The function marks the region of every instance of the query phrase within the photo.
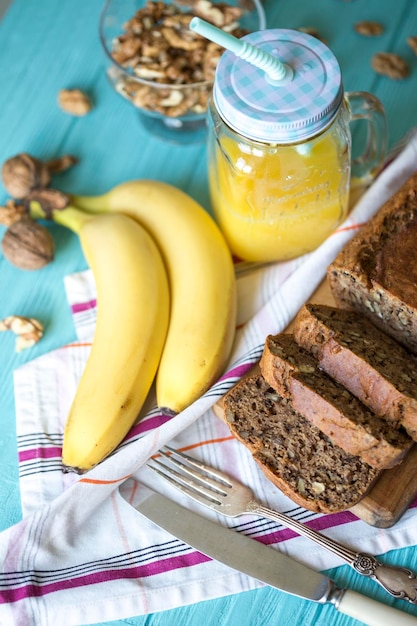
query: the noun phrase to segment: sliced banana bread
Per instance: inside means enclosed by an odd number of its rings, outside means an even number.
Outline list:
[[[315,373],[319,368],[318,361],[307,351],[300,347],[296,342],[293,334],[285,333],[281,333],[277,335],[268,335],[264,347],[260,362],[260,367],[262,375],[273,388],[281,395],[288,398],[292,398],[292,379],[294,375],[301,373]]]
[[[417,358],[365,318],[361,314],[319,304],[307,304],[300,311],[295,320],[294,335],[298,344],[310,352],[318,361],[321,368],[358,398],[378,415],[395,424],[398,428],[402,426],[413,439],[417,442]]]
[[[328,280],[332,294],[338,306],[358,311],[371,319],[376,325],[402,343],[409,349],[417,353],[417,187],[417,171],[403,186],[375,215],[342,250],[328,269]]]
[[[260,374],[250,376],[242,380],[225,395],[224,400],[225,419],[232,434],[248,448],[268,479],[297,504],[313,511],[330,513],[348,509],[361,500],[365,495],[378,475],[378,471],[362,461],[359,457],[351,455],[332,443],[327,437],[294,409],[289,399],[281,397]]]
[[[352,454],[356,455],[373,467],[380,469],[387,469],[399,464],[414,442],[406,434],[389,423],[378,417],[343,386],[334,380],[319,368],[317,360],[297,344],[292,334],[279,334],[274,336],[268,336],[260,363],[261,372],[266,381],[282,396],[292,398],[293,408],[322,431],[335,444]]]

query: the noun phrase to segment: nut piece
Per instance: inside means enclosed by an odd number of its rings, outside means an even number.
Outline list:
[[[54,241],[52,235],[45,227],[31,219],[28,215],[24,217],[12,224],[7,230],[2,241],[2,250],[5,257],[8,261],[20,269],[31,270],[35,270],[41,268],[53,260],[54,256]]]
[[[214,3],[210,0],[177,0],[172,4],[148,0],[124,25],[124,32],[114,39],[111,54],[116,63],[129,70],[129,77],[117,67],[109,68],[108,74],[116,90],[136,107],[142,108],[171,117],[179,117],[189,112],[200,114],[206,111],[214,77],[214,73],[223,48],[207,40],[189,29],[189,24],[193,16],[200,17],[238,38],[247,33],[238,24],[244,8],[231,6],[224,2]],[[182,11],[179,7],[185,7],[188,11]],[[139,82],[136,78],[149,83]]]
[[[312,484],[312,489],[314,493],[318,495],[322,494],[325,490],[325,486],[322,482],[314,481]]]
[[[417,36],[411,36],[407,38],[407,42],[411,49],[417,54]]]
[[[375,72],[380,74],[385,75],[394,80],[398,80],[406,78],[409,74],[409,69],[407,64],[403,58],[397,54],[393,53],[380,52],[375,54],[372,58],[371,64]]]
[[[55,158],[48,161],[45,164],[51,174],[56,173],[60,173],[65,171],[73,166],[78,163],[78,159],[72,155],[67,154],[61,157]]]
[[[32,346],[40,340],[43,335],[43,326],[37,319],[16,315],[11,315],[0,321],[0,331],[12,330],[17,336],[15,345],[16,353]]]
[[[28,193],[34,189],[47,186],[50,181],[50,174],[47,166],[40,160],[26,153],[21,153],[5,161],[2,168],[2,178],[4,186],[10,195],[15,198],[20,199],[24,198]]]
[[[384,31],[383,25],[377,22],[367,21],[363,21],[354,25],[355,31],[362,35],[372,37],[381,35]]]
[[[73,166],[78,161],[73,155],[67,155],[44,162],[26,153],[21,153],[5,161],[2,168],[2,175],[3,183],[6,189],[14,198],[21,199],[25,198],[32,190],[46,188],[50,183],[52,174],[62,172]]]
[[[301,373],[313,373],[317,370],[316,369],[313,365],[305,364],[300,364],[298,368]]]
[[[52,219],[53,211],[59,211],[65,209],[70,203],[70,197],[62,191],[55,189],[50,188],[35,190],[26,196],[24,200],[24,204],[27,209],[30,216],[36,219],[43,218]],[[39,205],[40,211],[38,209],[37,205]]]
[[[61,89],[58,95],[58,101],[61,108],[65,112],[75,116],[85,116],[92,108],[92,104],[90,99],[85,93],[78,89]]]
[[[19,203],[12,199],[8,199],[5,206],[0,206],[0,224],[7,226],[11,225],[19,220],[27,213],[26,208],[23,204]]]
[[[297,488],[301,495],[306,496],[306,491],[305,482],[303,478],[299,477],[297,479]]]

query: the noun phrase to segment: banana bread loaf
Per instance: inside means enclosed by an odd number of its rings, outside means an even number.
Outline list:
[[[317,428],[295,411],[289,399],[283,398],[258,374],[247,377],[234,386],[224,397],[225,418],[232,434],[248,448],[266,476],[273,483],[286,495],[299,505],[312,511],[330,513],[348,509],[361,500],[367,492],[378,475],[378,471],[362,461],[359,457],[351,455],[335,445]]]
[[[348,452],[359,457],[374,468],[387,469],[399,464],[412,445],[412,440],[403,432],[377,416],[353,395],[319,368],[318,363],[307,351],[297,345],[293,336],[289,334],[280,334],[273,336],[268,336],[260,363],[261,372],[266,381],[282,396],[292,398],[293,408],[322,431],[332,442]]]
[[[299,345],[310,352],[318,361],[321,368],[358,398],[376,414],[393,423],[399,428],[403,427],[412,438],[417,442],[417,358],[365,318],[361,314],[324,305],[309,303],[302,308],[296,318],[294,328],[294,336]]]
[[[344,248],[328,268],[327,276],[332,294],[338,306],[358,311],[368,317],[378,326],[412,351],[417,353],[417,202],[417,171],[405,184],[377,213]]]

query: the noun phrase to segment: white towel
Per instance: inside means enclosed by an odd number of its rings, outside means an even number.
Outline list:
[[[258,587],[261,583],[207,558],[157,527],[139,514],[132,505],[148,493],[146,486],[153,486],[186,506],[286,553],[318,570],[341,564],[336,557],[273,522],[249,516],[231,520],[219,516],[191,502],[166,485],[144,466],[148,458],[166,443],[178,448],[192,450],[193,454],[237,477],[252,488],[260,500],[303,521],[348,545],[376,554],[415,543],[416,508],[412,505],[393,529],[377,529],[362,522],[349,512],[331,515],[318,515],[298,507],[266,480],[244,447],[232,438],[227,428],[213,413],[211,407],[260,357],[266,335],[284,330],[297,311],[322,281],[327,266],[351,236],[405,181],[417,168],[417,139],[415,135],[398,157],[388,166],[358,203],[345,223],[316,251],[300,259],[267,267],[239,278],[239,320],[248,322],[238,330],[232,358],[225,374],[204,396],[176,417],[169,419],[154,408],[151,394],[142,418],[115,453],[82,477],[61,473],[60,458],[63,428],[68,410],[88,355],[95,324],[95,285],[90,271],[67,277],[66,288],[79,341],[27,363],[15,372],[16,417],[23,520],[0,534],[0,623],[10,625],[41,626],[92,623],[160,611]]]

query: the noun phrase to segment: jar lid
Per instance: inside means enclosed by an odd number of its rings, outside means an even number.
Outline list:
[[[318,39],[305,33],[288,29],[271,29],[248,34],[242,39],[276,57],[283,63],[291,68],[287,79],[279,83],[270,80],[265,72],[228,51],[224,52],[218,63],[213,91],[213,99],[219,113],[226,123],[237,132],[251,139],[271,143],[291,143],[304,140],[323,130],[329,123],[337,112],[343,97],[343,90],[340,67],[334,54]]]

